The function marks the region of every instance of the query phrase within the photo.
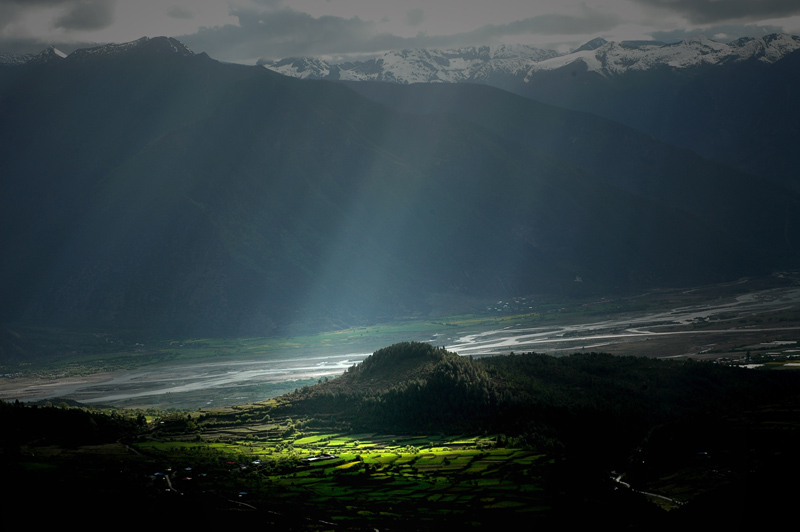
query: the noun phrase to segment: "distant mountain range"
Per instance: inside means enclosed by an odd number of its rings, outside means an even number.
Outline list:
[[[643,41],[609,42],[601,38],[590,41],[573,52],[564,54],[523,45],[470,47],[451,50],[408,50],[388,52],[377,58],[362,61],[334,63],[316,58],[303,57],[261,62],[266,68],[294,77],[348,81],[381,81],[401,83],[476,82],[492,85],[507,82],[509,78],[535,84],[537,73],[556,70],[569,66],[578,67],[607,76],[621,75],[633,71],[645,71],[663,67],[682,69],[704,65],[719,65],[754,60],[771,64],[800,48],[800,37],[784,34],[774,34],[757,39],[745,38],[726,44],[698,37],[671,44]]]
[[[598,116],[561,109],[489,87],[471,84],[359,84],[356,91],[340,83],[293,79],[261,67],[220,63],[169,38],[147,39],[61,54],[53,48],[27,60],[5,63],[0,70],[0,310],[1,320],[66,326],[123,327],[198,334],[264,334],[324,329],[452,311],[456,301],[545,293],[587,296],[662,286],[709,282],[796,265],[800,246],[800,197],[782,186],[713,161]]]
[[[35,57],[31,54],[16,54],[4,53],[0,52],[0,66],[16,65],[20,65],[30,61],[31,57]]]
[[[522,45],[514,46],[492,46],[474,47],[451,50],[408,50],[388,52],[379,58],[354,62],[332,63],[316,58],[289,58],[276,61],[261,61],[262,66],[286,75],[308,79],[317,79],[357,81],[384,81],[402,83],[437,82],[487,82],[495,76],[514,75],[526,71],[531,65],[559,56],[556,52]]]
[[[800,121],[800,51],[800,36],[773,34],[756,39],[744,38],[726,44],[699,37],[669,44],[637,41],[617,43],[596,39],[565,55],[527,47],[482,47],[447,51],[429,50],[391,52],[370,61],[332,64],[313,58],[287,59],[264,63],[265,67],[295,77],[344,81],[356,88],[355,82],[370,81],[401,83],[478,83],[493,86],[536,100],[574,110],[585,111],[625,124],[701,155],[775,181],[800,192],[800,151],[794,149],[800,141],[797,125]]]

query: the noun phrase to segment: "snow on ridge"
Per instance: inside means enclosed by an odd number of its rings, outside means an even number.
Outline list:
[[[276,61],[261,61],[257,64],[274,71],[289,76],[304,79],[310,78],[315,79],[331,77],[334,69],[324,61],[319,59],[302,57],[298,58],[287,58]]]
[[[118,55],[125,52],[140,46],[150,39],[147,37],[142,37],[136,40],[125,43],[114,43],[91,48],[79,49],[71,53],[68,57],[72,60],[90,58],[88,57],[107,56]]]
[[[193,55],[190,49],[174,38],[162,37],[149,38],[145,36],[133,41],[122,43],[116,43],[108,44],[96,47],[76,50],[67,56],[69,60],[85,60],[90,58],[118,56],[140,48],[147,47],[163,52],[176,53],[183,55]]]
[[[34,56],[31,54],[22,54],[0,53],[0,65],[21,65],[26,63],[30,61]]]
[[[380,81],[400,83],[435,82],[483,82],[498,76],[509,76],[530,81],[537,72],[559,69],[574,63],[582,64],[588,70],[607,76],[619,75],[629,71],[642,71],[665,66],[677,69],[723,64],[754,59],[768,63],[774,63],[793,51],[800,49],[800,37],[786,34],[773,34],[758,38],[743,38],[727,44],[700,36],[669,44],[641,42],[610,42],[600,38],[592,40],[571,53],[560,55],[553,51],[540,49],[525,45],[500,45],[469,47],[449,50],[423,49],[389,51],[374,59],[350,62],[329,62],[314,58],[296,58],[259,63],[266,67],[292,77],[357,81]]]
[[[376,58],[363,61],[330,63],[314,58],[294,58],[260,62],[265,67],[289,76],[307,78],[321,78],[360,81],[386,81],[402,83],[431,82],[460,82],[484,79],[495,73],[511,73],[524,72],[530,64],[557,55],[554,51],[540,49],[525,45],[495,45],[444,50],[434,49],[420,49],[389,51]]]
[[[139,48],[147,48],[158,53],[173,53],[181,55],[195,55],[192,51],[182,43],[174,38],[162,37],[151,38],[143,37],[134,41],[123,43],[108,44],[90,48],[78,49],[67,55],[52,45],[36,55],[26,54],[8,54],[0,53],[0,64],[8,65],[17,64],[42,64],[64,59],[72,61],[81,61],[93,58],[107,56],[117,56]]]
[[[800,37],[787,34],[773,34],[759,39],[751,39],[741,43],[739,46],[743,51],[743,55],[747,54],[751,57],[757,57],[760,62],[773,63],[781,59],[786,55],[800,48]]]
[[[587,49],[538,62],[530,68],[525,78],[525,82],[529,81],[531,75],[535,72],[547,70],[555,70],[576,62],[582,62],[592,71],[602,71],[602,64],[598,59],[598,50],[603,49],[607,49],[614,45],[614,43],[608,43],[597,49]]]
[[[593,50],[584,50],[537,63],[532,65],[526,77],[527,82],[535,72],[560,68],[577,61],[582,61],[590,71],[597,72],[605,76],[622,74],[628,71],[645,71],[661,65],[679,69],[744,61],[753,58],[763,62],[774,63],[793,51],[800,49],[800,37],[784,34],[773,34],[758,39],[740,40],[727,44],[715,41],[702,36],[694,37],[675,43],[650,47],[646,46],[631,47],[616,43],[608,42]]]
[[[47,64],[64,60],[67,55],[53,46],[50,46],[38,54],[29,57],[29,59],[24,63],[29,64]]]

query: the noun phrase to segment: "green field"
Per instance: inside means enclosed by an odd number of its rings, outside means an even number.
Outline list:
[[[497,435],[426,436],[336,433],[325,430],[298,428],[305,422],[282,419],[272,424],[248,427],[245,433],[235,426],[237,416],[247,415],[246,409],[241,413],[206,412],[198,419],[196,436],[187,438],[184,419],[155,424],[147,440],[134,444],[137,451],[161,462],[164,475],[155,480],[152,488],[160,497],[169,498],[178,493],[191,497],[213,490],[221,499],[246,504],[251,512],[277,512],[289,519],[287,511],[313,517],[318,525],[368,522],[396,526],[412,512],[419,523],[461,522],[476,526],[522,513],[546,512],[551,509],[552,493],[545,493],[546,478],[553,467],[553,457],[528,449],[497,448]],[[316,461],[308,460],[323,455],[330,456]],[[165,479],[171,473],[169,488]]]

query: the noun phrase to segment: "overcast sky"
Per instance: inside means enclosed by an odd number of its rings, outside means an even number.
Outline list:
[[[169,36],[178,38],[196,52],[205,52],[215,59],[251,64],[262,58],[271,59],[303,55],[336,58],[373,55],[387,50],[409,48],[450,48],[486,44],[517,43],[568,51],[597,36],[612,40],[639,39],[673,41],[700,34],[722,41],[777,32],[800,34],[800,0],[403,0],[155,0],[0,0],[0,52],[36,53],[52,44],[68,53],[76,48],[111,42],[127,42],[143,36]]]

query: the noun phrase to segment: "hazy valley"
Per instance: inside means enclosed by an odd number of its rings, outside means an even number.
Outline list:
[[[16,329],[18,341],[5,343],[4,349],[27,350],[33,369],[18,364],[6,366],[18,370],[0,379],[0,400],[42,401],[55,397],[91,404],[133,408],[209,408],[261,401],[339,375],[382,346],[404,340],[425,341],[465,356],[484,356],[528,352],[562,356],[574,353],[600,351],[612,354],[711,361],[733,365],[757,364],[790,365],[800,356],[796,339],[800,330],[796,274],[788,272],[773,280],[747,279],[724,285],[697,287],[691,290],[666,290],[617,299],[555,301],[515,298],[474,309],[475,313],[438,320],[412,319],[386,324],[297,337],[218,339],[209,338],[165,339],[129,332],[103,335],[31,328]],[[73,360],[65,351],[80,355],[80,360]]]

